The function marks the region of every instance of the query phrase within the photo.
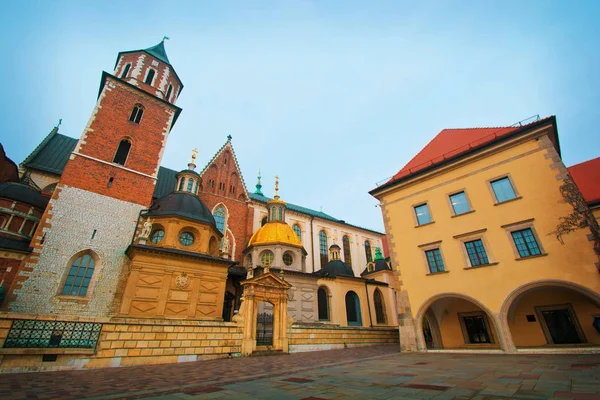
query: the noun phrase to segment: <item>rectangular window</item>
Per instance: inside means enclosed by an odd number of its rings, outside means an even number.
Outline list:
[[[489,264],[489,262],[482,240],[478,239],[473,241],[465,242],[465,245],[470,262],[472,267],[482,265]]]
[[[467,200],[466,196],[464,192],[460,192],[449,196],[452,207],[455,215],[459,215],[470,211],[470,207]]]
[[[427,204],[421,204],[423,205],[415,206],[414,208],[417,220],[418,225],[422,225],[431,222],[431,219]]]
[[[512,237],[519,253],[520,257],[525,257],[537,255],[541,255],[541,251],[531,228],[525,229],[511,232]]]
[[[464,329],[466,330],[466,338],[470,344],[491,343],[491,339],[488,330],[486,321],[485,316],[481,315],[472,315],[468,316],[462,316],[462,321],[464,325]]]
[[[514,189],[508,177],[506,177],[490,182],[490,183],[497,201],[499,203],[516,198],[517,197],[515,193]]]
[[[440,250],[439,248],[437,249],[429,250],[425,251],[429,268],[431,273],[442,272],[444,271],[444,265]]]

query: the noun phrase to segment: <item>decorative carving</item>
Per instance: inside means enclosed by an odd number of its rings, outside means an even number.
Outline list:
[[[230,248],[230,242],[227,236],[228,235],[224,235],[222,241],[222,252],[227,255],[229,254]]]
[[[151,218],[147,218],[143,225],[142,232],[141,230],[140,238],[148,238],[151,232],[152,228],[152,223]]]
[[[189,286],[190,282],[190,279],[186,272],[182,272],[179,276],[176,277],[175,282],[176,287],[180,289],[185,289]]]

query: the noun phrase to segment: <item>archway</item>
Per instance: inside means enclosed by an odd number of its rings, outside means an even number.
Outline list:
[[[541,280],[524,285],[513,291],[505,300],[501,309],[501,314],[516,347],[520,348],[550,346],[569,346],[585,344],[592,345],[600,345],[600,332],[594,326],[595,316],[600,314],[600,294],[575,283],[555,280]]]
[[[345,299],[347,322],[348,326],[362,326],[362,320],[360,308],[360,300],[357,294],[353,290],[346,293]]]
[[[492,313],[480,302],[466,295],[455,293],[444,293],[435,296],[426,301],[417,314],[416,323],[418,349],[423,351],[429,348],[447,349],[474,348],[500,348],[502,342],[496,322]]]

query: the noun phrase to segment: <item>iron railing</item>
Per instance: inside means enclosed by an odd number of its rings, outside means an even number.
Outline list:
[[[102,324],[98,323],[84,322],[51,321],[33,320],[14,320],[4,344],[4,348],[95,348],[100,336]]]

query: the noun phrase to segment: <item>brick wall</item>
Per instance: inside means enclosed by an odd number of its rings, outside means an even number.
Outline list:
[[[342,327],[328,326],[316,324],[312,325],[298,324],[294,324],[288,332],[289,340],[289,352],[296,352],[326,350],[340,348],[366,346],[399,343],[399,333],[397,328],[374,328],[352,327]]]

